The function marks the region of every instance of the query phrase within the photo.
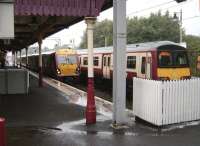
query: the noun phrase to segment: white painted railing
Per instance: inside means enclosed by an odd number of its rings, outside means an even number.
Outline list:
[[[158,126],[166,125],[175,123],[179,123],[188,121],[199,120],[200,118],[200,78],[196,78],[188,80],[168,81],[158,81],[142,79],[138,78],[133,78],[133,111],[135,115],[140,118]]]

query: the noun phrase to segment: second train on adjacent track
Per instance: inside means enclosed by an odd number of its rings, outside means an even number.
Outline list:
[[[179,45],[173,42],[167,41],[160,41],[158,42],[153,42],[137,44],[133,44],[127,45],[126,52],[126,64],[127,81],[132,81],[132,78],[135,77],[150,79],[157,80],[170,80],[189,79],[191,76],[189,62],[186,48]],[[94,66],[94,74],[95,78],[106,79],[112,79],[113,69],[113,47],[104,47],[102,48],[94,48],[94,58],[93,62]],[[81,75],[87,75],[88,60],[87,49],[81,49],[77,51],[79,58],[79,62],[81,71]]]

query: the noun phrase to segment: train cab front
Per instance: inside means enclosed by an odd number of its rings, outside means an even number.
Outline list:
[[[59,77],[64,77],[62,78],[69,77],[75,77],[79,75],[78,63],[77,56],[78,55],[56,55],[56,62],[57,70],[56,68],[58,78]]]
[[[161,80],[175,80],[186,79],[190,79],[191,77],[190,69],[189,65],[188,56],[185,48],[184,48],[180,46],[173,45],[169,45],[162,48],[158,49],[158,55],[157,53],[158,59],[158,66],[157,71],[158,79]]]

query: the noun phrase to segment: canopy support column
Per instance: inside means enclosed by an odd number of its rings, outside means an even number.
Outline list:
[[[25,48],[26,52],[26,68],[28,68],[28,47]]]
[[[125,109],[126,109],[126,27],[127,29],[126,22],[126,0],[113,0],[113,4],[114,10],[113,15],[114,13],[113,34],[113,44],[114,48],[113,53],[114,60],[113,67],[113,101],[114,107],[113,112],[113,125],[117,126],[118,125],[126,124],[127,120]]]
[[[22,62],[21,57],[21,49],[19,52],[20,54],[19,55],[20,67],[21,69],[22,65],[21,60]]]
[[[93,61],[93,36],[94,26],[96,21],[96,17],[87,17],[86,16],[85,21],[87,25],[87,37],[88,55],[88,80],[87,95],[87,99],[86,116],[86,124],[95,124],[96,122],[96,109],[94,95],[94,78]]]
[[[16,63],[15,60],[15,51],[12,51],[12,59],[13,65],[14,67]]]
[[[39,51],[39,55],[38,60],[39,58],[38,62],[39,61],[38,69],[39,75],[39,87],[42,87],[43,85],[43,80],[42,82],[43,78],[42,80],[43,76],[42,63],[42,37],[40,34],[38,38]]]

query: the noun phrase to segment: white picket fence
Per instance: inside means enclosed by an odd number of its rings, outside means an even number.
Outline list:
[[[136,116],[153,124],[159,126],[189,121],[198,120],[200,119],[200,78],[196,78],[188,80],[166,81],[159,81],[149,80],[137,78],[133,78],[133,111]]]

